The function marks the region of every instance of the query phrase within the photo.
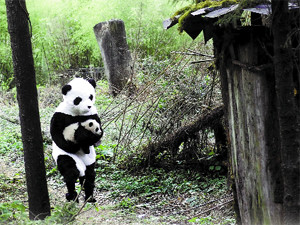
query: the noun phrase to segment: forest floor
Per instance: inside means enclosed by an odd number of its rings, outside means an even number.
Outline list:
[[[186,171],[171,171],[157,170],[150,172],[144,172],[133,174],[110,167],[104,169],[98,169],[95,196],[97,203],[93,204],[83,202],[84,193],[80,193],[79,204],[67,203],[64,196],[66,189],[61,177],[59,174],[48,175],[48,188],[52,210],[52,216],[55,224],[65,224],[70,222],[74,224],[169,224],[234,224],[233,200],[231,194],[226,185],[226,178],[222,177],[204,177],[196,176],[195,173],[190,172],[190,178],[186,180]],[[18,223],[27,217],[27,198],[23,160],[21,156],[16,157],[12,154],[0,158],[0,223],[20,224]],[[1,221],[1,204],[9,203],[12,208],[6,219]],[[154,184],[162,185],[160,182],[155,180],[160,178],[165,179],[169,176],[173,178],[169,180],[169,187],[167,183],[155,190]],[[15,202],[19,202],[25,206],[26,210],[21,212],[19,207],[13,206]],[[78,186],[78,192],[80,192],[79,184]],[[147,188],[153,190],[148,192]],[[170,192],[166,189],[170,188]]]

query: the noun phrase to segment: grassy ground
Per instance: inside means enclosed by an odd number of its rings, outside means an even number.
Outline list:
[[[66,189],[59,174],[56,173],[48,174],[48,187],[52,209],[52,216],[46,219],[47,223],[52,224],[65,224],[75,219],[72,224],[190,224],[194,223],[199,224],[234,224],[234,220],[232,208],[231,196],[226,187],[226,181],[225,177],[209,177],[190,171],[165,171],[161,169],[151,170],[135,174],[131,174],[126,171],[115,168],[113,165],[106,165],[97,167],[97,179],[96,183],[95,196],[97,203],[84,205],[83,200],[83,194],[80,195],[80,204],[66,203],[64,196]],[[18,157],[11,161],[2,156],[1,158],[0,207],[0,223],[20,224],[29,224],[27,217],[27,200],[22,157]],[[78,192],[80,192],[79,184],[78,186]]]

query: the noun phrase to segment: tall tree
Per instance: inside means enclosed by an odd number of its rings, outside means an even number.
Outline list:
[[[38,105],[34,65],[32,53],[31,39],[28,23],[29,19],[29,15],[26,8],[25,0],[6,0],[6,5],[8,26],[8,30],[10,35],[14,70],[17,90],[17,96],[19,107],[19,112],[21,127],[24,155],[26,178],[29,207],[29,219],[43,219],[50,214],[50,206],[46,178],[44,159],[43,146]]]
[[[273,19],[272,23],[272,27],[274,39],[274,65],[276,89],[279,127],[280,141],[281,139],[280,148],[282,164],[283,184],[283,194],[282,198],[283,208],[283,218],[284,224],[300,224],[299,200],[300,192],[300,185],[299,178],[300,174],[299,167],[299,156],[300,152],[299,147],[299,120],[297,124],[297,110],[296,101],[294,95],[294,91],[295,85],[293,75],[293,57],[290,37],[291,31],[291,16],[289,13],[288,4],[288,0],[272,0],[272,15]]]

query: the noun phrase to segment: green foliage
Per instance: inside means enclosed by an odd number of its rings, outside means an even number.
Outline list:
[[[26,208],[21,201],[14,201],[12,202],[0,203],[0,223],[9,223],[13,221],[21,221],[21,219],[26,218]]]
[[[134,202],[128,197],[124,198],[119,202],[119,207],[123,209],[132,210],[134,206]]]
[[[212,225],[216,224],[214,218],[211,217],[211,216],[208,216],[204,217],[195,217],[189,220],[188,221],[188,222],[196,224],[207,225]],[[235,220],[230,218],[224,218],[222,222],[218,224],[226,225],[224,224],[228,225],[233,224],[231,225],[235,224]]]
[[[47,217],[44,221],[33,221],[29,220],[27,207],[20,201],[13,201],[11,202],[0,203],[0,224],[31,224],[35,225],[42,224],[66,224],[74,221],[75,218],[79,211],[78,204],[75,202],[65,202],[62,206],[56,205],[52,211],[51,216]],[[89,207],[91,206],[86,206]]]
[[[13,151],[18,152],[23,149],[23,144],[22,146],[21,138],[20,134],[13,133],[7,132],[0,132],[0,155],[3,154]]]
[[[175,31],[164,32],[161,22],[180,4],[173,4],[166,0],[164,2],[157,0],[153,1],[147,0],[122,1],[114,0],[110,1],[108,5],[106,0],[93,1],[81,0],[83,1],[61,0],[54,1],[48,0],[42,2],[35,0],[30,0],[26,2],[32,26],[32,35],[33,55],[35,63],[37,82],[40,84],[45,84],[55,80],[55,73],[58,71],[64,71],[70,68],[79,68],[91,66],[101,66],[101,62],[100,51],[92,28],[98,23],[116,18],[121,19],[125,22],[127,34],[127,40],[135,60],[138,56],[147,57],[151,55],[161,59],[169,56],[171,50],[178,48],[183,45],[189,40],[188,37],[174,35]],[[6,19],[0,19],[0,81],[3,89],[11,86],[11,82],[13,74],[12,61],[10,45]],[[6,18],[6,13],[4,0],[0,0],[0,14],[1,18]]]
[[[79,209],[78,210],[78,205],[76,202],[72,201],[73,202],[67,202],[62,205],[63,206],[57,205],[55,208],[52,212],[50,217],[47,218],[45,222],[47,221],[60,224],[66,224],[71,222],[74,221]]]
[[[6,13],[5,4],[5,0],[0,0],[0,19],[1,17],[0,24],[0,85],[0,91],[6,90],[10,88],[11,88],[13,65],[12,61],[10,44],[8,32],[7,27]]]
[[[15,153],[20,154],[23,148],[20,131],[18,126],[18,122],[17,118],[18,114],[18,110],[16,107],[12,106],[8,107],[3,106],[1,107],[0,116],[0,155],[3,155],[14,152]]]
[[[198,173],[193,171],[185,171],[177,170],[168,172],[162,169],[152,169],[138,175],[133,175],[129,174],[124,170],[118,170],[111,166],[107,167],[97,169],[99,175],[97,178],[98,189],[103,190],[109,190],[111,194],[114,198],[123,196],[125,194],[129,196],[149,196],[153,194],[159,194],[174,195],[181,193],[191,192],[201,190],[208,193],[212,191],[216,193],[223,190],[226,179],[225,177],[220,177],[213,179],[205,177]],[[130,201],[126,199],[121,201]]]

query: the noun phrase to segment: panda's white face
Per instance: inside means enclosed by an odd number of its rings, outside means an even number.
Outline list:
[[[76,78],[71,81],[71,82],[64,86],[62,90],[63,94],[64,101],[63,102],[63,111],[68,114],[75,115],[86,115],[93,114],[95,99],[95,89],[93,85],[91,83],[84,79],[80,78]]]
[[[81,123],[82,126],[86,129],[94,133],[94,134],[98,134],[101,135],[102,133],[102,129],[101,131],[100,125],[97,121],[93,119],[88,119],[90,120],[87,120]]]

